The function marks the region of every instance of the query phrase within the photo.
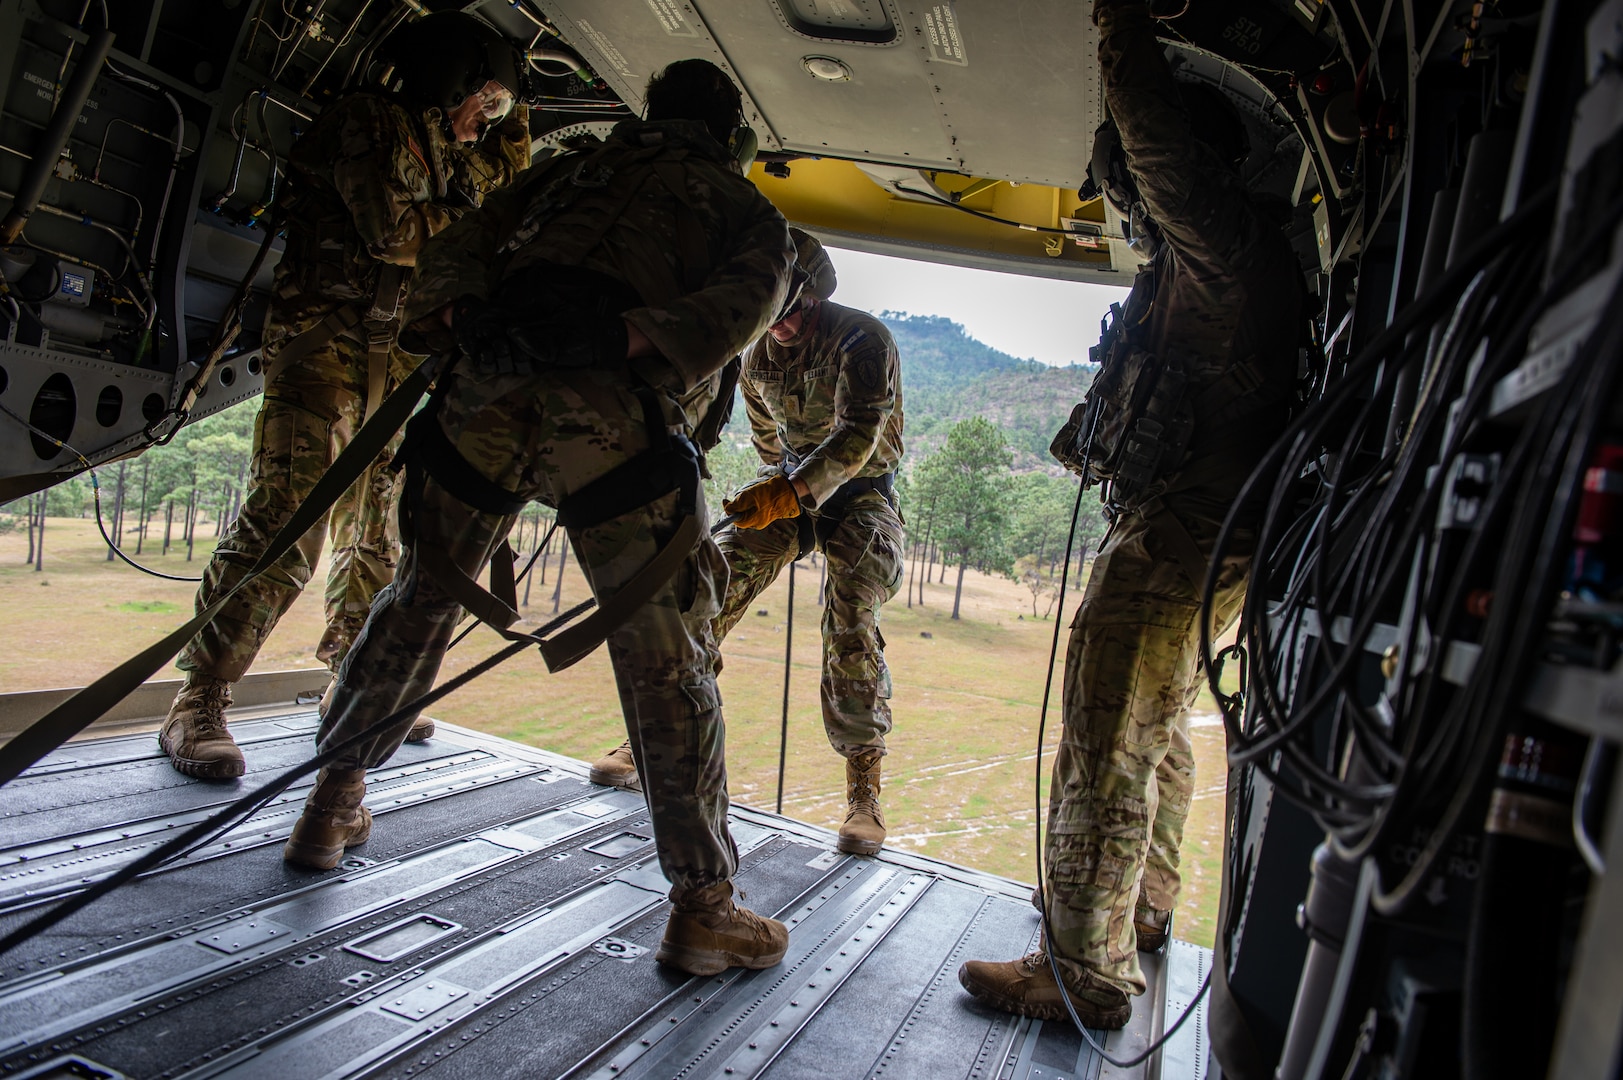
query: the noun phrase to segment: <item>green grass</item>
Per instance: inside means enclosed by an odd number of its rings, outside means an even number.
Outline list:
[[[164,600],[144,600],[142,601],[127,601],[117,605],[116,610],[133,613],[152,614],[169,614],[182,610],[179,604]]]
[[[1027,882],[1034,880],[1033,786],[1038,720],[1053,620],[1031,619],[1029,593],[1015,582],[966,574],[962,620],[951,621],[952,581],[927,585],[924,605],[909,608],[900,596],[885,609],[883,627],[896,692],[882,798],[892,845]],[[105,559],[106,549],[89,520],[49,519],[43,574],[24,564],[26,536],[0,534],[0,685],[10,690],[83,685],[171,630],[192,608],[194,585],[146,577]],[[549,677],[537,656],[523,655],[445,699],[433,712],[439,718],[590,761],[619,743],[625,736],[606,655],[601,650],[572,668]],[[726,643],[720,684],[728,726],[729,788],[737,803],[771,810],[775,800],[783,676],[786,580],[782,579],[752,606],[769,614],[745,616]],[[820,652],[817,574],[804,565],[797,575],[783,812],[821,825],[838,827],[844,808],[843,763],[827,745],[817,701]],[[1186,888],[1177,933],[1186,940],[1211,944],[1219,881],[1224,783],[1224,733],[1214,717],[1198,720],[1193,732],[1199,775],[1184,850]],[[270,635],[256,665],[260,671],[317,666],[313,653],[321,632],[321,590],[309,590]],[[164,558],[145,553],[139,561],[172,574],[199,575],[212,544],[207,524],[189,564],[181,545]],[[481,627],[449,656],[441,678],[461,672],[500,647],[497,637]],[[555,564],[526,612],[531,625],[550,617]],[[1043,756],[1045,771],[1059,733],[1059,677],[1056,671]],[[572,560],[564,572],[563,607],[586,598],[582,574]],[[1216,712],[1203,694],[1196,713]],[[1068,600],[1066,616],[1074,614],[1077,592]]]

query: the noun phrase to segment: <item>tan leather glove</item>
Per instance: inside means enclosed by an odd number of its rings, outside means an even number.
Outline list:
[[[743,488],[730,499],[724,499],[722,505],[724,513],[735,516],[735,526],[745,529],[762,529],[779,520],[798,517],[801,512],[801,506],[792,484],[786,476],[777,474]]]

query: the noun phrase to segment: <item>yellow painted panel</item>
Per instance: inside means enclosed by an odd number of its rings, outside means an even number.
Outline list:
[[[791,161],[788,179],[769,177],[758,163],[749,176],[788,219],[807,226],[902,242],[975,250],[994,256],[1049,258],[1108,271],[1111,262],[1108,253],[1090,251],[1066,240],[1054,256],[1047,235],[979,218],[951,207],[905,199],[885,190],[852,162],[831,159]],[[936,174],[937,185],[949,192],[980,186],[961,204],[970,209],[1035,226],[1058,228],[1060,215],[1103,222],[1103,212],[1097,199],[1084,206],[1073,191],[1038,185],[991,184],[955,174]],[[917,187],[928,190],[921,177]]]

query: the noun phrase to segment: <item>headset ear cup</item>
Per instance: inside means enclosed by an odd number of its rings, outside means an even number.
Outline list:
[[[729,141],[728,149],[730,154],[739,164],[743,172],[748,173],[753,164],[759,149],[758,135],[747,125],[740,125],[734,129]]]

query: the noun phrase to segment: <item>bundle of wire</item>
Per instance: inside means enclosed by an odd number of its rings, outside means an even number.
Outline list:
[[[1533,296],[1517,239],[1543,229],[1554,198],[1546,189],[1489,234],[1364,349],[1293,424],[1249,480],[1220,537],[1213,568],[1245,537],[1246,505],[1263,505],[1252,574],[1235,648],[1214,654],[1211,626],[1202,627],[1207,674],[1228,728],[1230,764],[1269,778],[1278,794],[1313,812],[1342,856],[1356,861],[1399,836],[1424,835],[1420,854],[1394,887],[1376,889],[1375,909],[1395,915],[1417,895],[1473,805],[1479,806],[1555,596],[1582,474],[1615,387],[1616,366],[1604,360],[1616,331],[1618,295],[1609,307],[1611,325],[1598,328],[1555,386],[1535,401],[1516,435],[1483,435],[1494,386],[1523,359],[1533,323],[1576,284],[1623,214],[1623,202],[1602,215],[1588,245]],[[1437,521],[1446,478],[1468,451],[1498,451],[1497,477],[1485,486],[1468,532],[1442,557]],[[1391,372],[1409,363],[1423,364],[1422,394],[1402,442],[1383,448],[1390,395],[1370,390],[1377,372]],[[1374,707],[1356,685],[1367,639],[1383,621],[1403,627],[1395,652],[1401,664]],[[1449,643],[1474,637],[1478,650],[1473,676],[1457,692],[1444,680],[1442,659]],[[1483,619],[1467,614],[1465,597],[1476,588],[1496,598]],[[1240,693],[1223,691],[1224,662],[1240,657]],[[1215,574],[1206,583],[1208,610]]]

